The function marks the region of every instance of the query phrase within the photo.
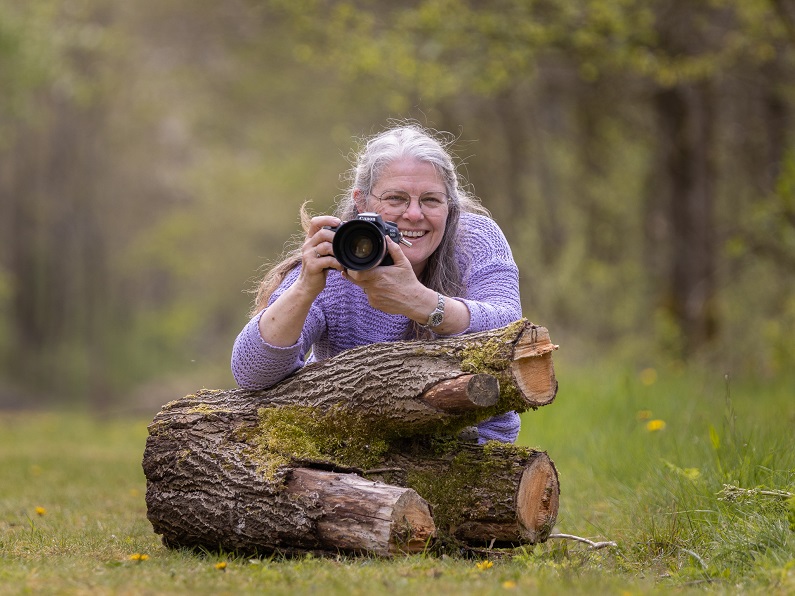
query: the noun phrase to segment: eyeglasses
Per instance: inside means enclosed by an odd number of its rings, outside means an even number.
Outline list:
[[[406,212],[411,202],[411,195],[405,191],[395,190],[388,190],[378,195],[370,193],[372,196],[379,200],[382,206],[383,214],[395,216],[399,216]],[[449,198],[447,194],[440,192],[426,192],[419,196],[418,201],[421,211],[426,215],[431,215],[442,213],[449,203]]]

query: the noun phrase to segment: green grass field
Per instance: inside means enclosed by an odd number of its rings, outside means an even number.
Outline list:
[[[524,415],[520,443],[546,449],[560,470],[561,503],[556,532],[616,542],[617,546],[592,551],[584,544],[562,539],[477,560],[427,554],[389,560],[366,558],[248,559],[222,553],[198,554],[164,549],[146,518],[145,481],[140,465],[149,419],[97,419],[77,413],[0,413],[0,593],[209,593],[436,594],[585,593],[630,594],[662,592],[795,593],[795,500],[783,493],[795,493],[795,384],[791,376],[760,382],[726,379],[723,374],[660,370],[629,371],[601,368],[568,367],[564,362],[556,365],[561,390],[554,404]],[[729,499],[724,484],[752,490]]]

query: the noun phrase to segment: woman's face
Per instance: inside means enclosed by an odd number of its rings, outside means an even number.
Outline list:
[[[422,272],[430,256],[440,245],[445,229],[449,207],[445,202],[439,205],[432,199],[441,196],[427,193],[446,193],[446,188],[432,164],[405,157],[395,161],[385,168],[363,205],[365,210],[381,214],[384,220],[395,222],[403,236],[412,246],[400,246],[418,276]],[[411,200],[406,209],[400,214],[401,208],[396,208],[377,198],[384,195],[385,191],[401,191],[408,194]],[[420,206],[419,197],[424,197],[424,207]],[[357,200],[357,205],[362,205],[361,200]]]

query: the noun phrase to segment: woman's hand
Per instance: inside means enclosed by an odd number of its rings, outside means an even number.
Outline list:
[[[324,225],[335,227],[341,223],[338,218],[331,216],[317,216],[312,218],[301,250],[302,266],[298,279],[270,305],[259,321],[260,336],[271,345],[287,347],[294,345],[299,338],[313,301],[325,289],[327,269],[343,269],[332,254],[333,231],[323,229]]]
[[[437,294],[423,285],[417,278],[411,264],[399,246],[389,236],[385,236],[389,253],[394,263],[392,266],[379,266],[366,271],[356,271],[348,270],[343,272],[344,277],[364,290],[372,307],[390,314],[401,314],[422,323],[426,322],[429,313],[433,311],[437,303]]]
[[[314,299],[325,287],[328,269],[342,270],[342,267],[333,255],[332,243],[335,232],[324,228],[325,226],[336,227],[342,223],[337,217],[329,216],[316,216],[311,219],[309,228],[307,232],[307,237],[302,246],[302,268],[297,283],[306,294]]]
[[[366,293],[370,306],[389,314],[400,314],[424,325],[427,321],[430,314],[436,309],[438,302],[437,292],[426,287],[417,279],[412,266],[398,244],[386,235],[388,251],[394,263],[392,266],[379,266],[367,271],[343,271],[343,277],[362,288]],[[470,314],[466,305],[458,300],[448,299],[445,303],[445,314],[443,322],[432,330],[436,333],[444,335],[464,332],[470,325]]]

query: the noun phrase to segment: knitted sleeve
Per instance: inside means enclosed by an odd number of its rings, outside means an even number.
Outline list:
[[[462,296],[454,297],[466,305],[470,312],[470,326],[462,333],[469,333],[498,328],[520,319],[522,315],[519,288],[518,268],[513,259],[511,250],[503,233],[494,221],[486,217],[472,214],[463,214],[461,220],[458,247],[458,258],[463,274],[464,290]]]
[[[325,327],[323,311],[313,303],[298,341],[293,346],[285,347],[274,346],[266,342],[259,333],[259,322],[267,308],[256,314],[243,329],[235,340],[232,353],[231,364],[233,375],[240,388],[252,390],[265,389],[284,379],[293,372],[304,365],[306,356],[315,340]],[[297,278],[300,270],[300,266],[289,273],[268,301],[270,306]]]

